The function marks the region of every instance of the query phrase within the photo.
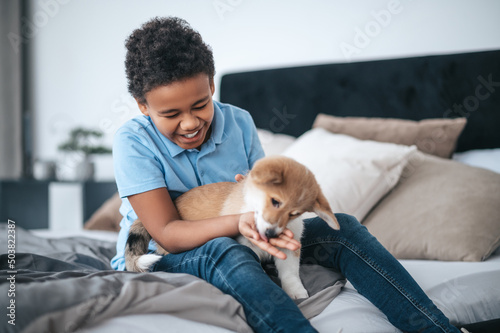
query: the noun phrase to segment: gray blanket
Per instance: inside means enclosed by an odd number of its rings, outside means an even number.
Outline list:
[[[73,332],[88,326],[95,325],[110,318],[132,314],[165,313],[185,319],[206,323],[239,332],[251,332],[240,304],[230,296],[225,294],[206,282],[193,276],[160,272],[150,273],[119,272],[111,269],[109,262],[115,251],[115,243],[80,237],[57,239],[47,239],[38,237],[16,226],[15,267],[10,267],[7,249],[7,224],[0,223],[0,308],[3,312],[0,331],[5,332]],[[337,273],[319,266],[308,265],[301,267],[301,276],[305,286],[311,296],[307,299],[296,302],[306,317],[311,318],[320,313],[340,291],[344,283],[343,277]]]

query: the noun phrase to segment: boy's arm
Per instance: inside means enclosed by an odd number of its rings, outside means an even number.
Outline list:
[[[159,188],[153,190],[134,195],[128,197],[129,201],[137,215],[147,230],[156,242],[169,252],[176,253],[192,249],[201,245],[214,238],[223,236],[234,237],[239,234],[238,227],[239,216],[232,215],[222,218],[194,221],[185,221],[181,220],[166,188]]]
[[[202,245],[211,240],[218,237],[235,237],[241,233],[262,249],[279,258],[285,259],[286,255],[275,247],[287,248],[293,251],[299,248],[300,244],[286,234],[279,238],[272,239],[269,243],[262,240],[258,234],[253,228],[253,213],[230,215],[202,220],[192,221],[181,220],[166,188],[160,188],[134,195],[128,197],[129,201],[137,215],[154,240],[168,252],[177,253],[189,250]]]

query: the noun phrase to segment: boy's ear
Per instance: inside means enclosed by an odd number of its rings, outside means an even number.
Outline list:
[[[144,103],[142,103],[138,100],[140,99],[135,98],[136,101],[141,112],[142,113],[146,116],[149,116],[148,108],[146,104]]]
[[[213,77],[211,78],[210,79],[209,84],[210,86],[212,97],[215,91],[214,77],[213,79]]]

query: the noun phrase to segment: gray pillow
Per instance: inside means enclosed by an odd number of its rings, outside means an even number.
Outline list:
[[[484,261],[500,244],[500,174],[491,171],[462,164],[458,162],[429,155],[419,152],[408,164],[395,188],[384,197],[364,219],[363,223],[376,238],[398,259],[430,259],[450,261]]]

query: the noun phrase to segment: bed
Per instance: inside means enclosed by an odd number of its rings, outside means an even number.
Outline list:
[[[500,82],[500,51],[480,52],[361,62],[283,68],[223,75],[220,87],[220,101],[233,104],[248,110],[254,118],[266,155],[283,154],[301,161],[313,170],[335,211],[353,214],[396,256],[454,325],[466,327],[473,332],[500,332]],[[16,238],[15,252],[5,252],[2,244],[1,279],[9,282],[0,284],[0,308],[6,309],[8,321],[2,323],[2,332],[206,332],[249,332],[241,307],[235,300],[196,278],[182,274],[117,272],[110,270],[109,259],[114,255],[119,199],[115,196],[108,199],[86,224],[86,230],[71,234],[25,230],[10,223],[0,224],[2,236],[14,230]],[[320,286],[321,291],[299,305],[320,332],[398,332],[378,309],[361,296],[349,283],[340,279],[340,284]],[[15,255],[15,266],[7,265]]]

